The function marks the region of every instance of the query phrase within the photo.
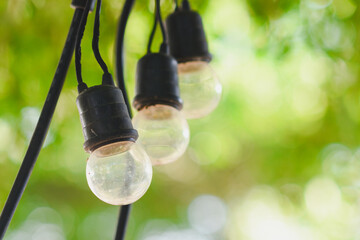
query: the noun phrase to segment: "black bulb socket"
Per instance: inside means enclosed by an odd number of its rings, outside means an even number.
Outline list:
[[[123,95],[120,89],[112,85],[101,85],[88,88],[82,91],[77,98],[76,103],[78,108],[85,141],[84,146],[85,151],[92,152],[98,148],[113,143],[123,141],[130,141],[135,142],[138,137],[138,133],[133,127],[131,120],[129,116],[127,107],[124,100]]]
[[[180,110],[182,109],[182,101],[180,97],[180,93],[178,81],[177,68],[177,61],[172,57],[164,53],[149,53],[143,57],[138,61],[136,75],[135,97],[132,105],[139,111],[145,107],[146,107],[158,104],[168,105]]]
[[[184,8],[178,8],[178,9],[167,17],[166,22],[166,30],[168,38],[168,42],[170,50],[170,54],[180,63],[192,61],[200,61],[211,62],[212,56],[209,52],[205,33],[201,17],[197,12],[192,10],[188,7]]]

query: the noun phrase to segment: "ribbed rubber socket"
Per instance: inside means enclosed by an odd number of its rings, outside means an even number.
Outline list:
[[[172,57],[166,54],[160,53],[152,53],[146,55],[140,59],[137,65],[136,80],[135,97],[133,103],[133,105],[138,111],[145,107],[160,104],[168,105],[180,110],[182,109],[182,101],[180,97],[180,92],[178,83],[177,66],[177,61]]]
[[[168,38],[168,42],[170,49],[170,53],[178,62],[199,61],[203,61],[210,62],[212,57],[208,50],[208,46],[201,17],[197,12],[190,10],[179,9],[168,16],[166,20],[166,30]]]
[[[136,141],[138,137],[138,133],[133,127],[131,120],[129,116],[127,107],[124,100],[123,95],[120,89],[114,86],[106,85],[101,85],[88,88],[79,94],[76,101],[80,116],[81,123],[85,140],[84,144],[84,148],[87,152],[91,152],[100,147],[112,143],[122,141]]]

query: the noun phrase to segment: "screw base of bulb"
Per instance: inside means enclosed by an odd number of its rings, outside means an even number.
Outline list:
[[[173,107],[178,110],[181,110],[182,108],[182,100],[179,98],[173,96],[169,96],[164,98],[152,97],[142,95],[138,95],[134,98],[133,102],[133,106],[140,111],[141,109],[152,106],[157,105],[167,105]]]

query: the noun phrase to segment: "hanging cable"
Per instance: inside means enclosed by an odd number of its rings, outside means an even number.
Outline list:
[[[178,10],[179,6],[178,4],[178,0],[174,0],[175,6],[175,10]]]
[[[156,12],[155,10],[157,18],[160,25],[161,31],[162,32],[163,44],[167,44],[167,37],[164,25],[162,21],[161,12],[160,4],[160,0],[155,0]]]
[[[185,10],[190,10],[190,4],[188,0],[183,0],[182,5],[182,9]]]
[[[81,70],[81,40],[82,40],[86,25],[88,16],[91,6],[92,2],[91,0],[87,0],[83,15],[82,16],[79,29],[77,33],[76,39],[75,52],[75,63],[76,75],[78,83],[78,91],[80,92],[87,88],[87,85],[83,82]]]
[[[116,77],[118,86],[121,90],[123,94],[126,105],[127,105],[129,116],[132,117],[132,113],[130,104],[126,89],[124,78],[124,40],[126,27],[130,13],[136,0],[125,0],[124,6],[119,20],[117,32],[116,47],[115,51],[116,53]],[[115,240],[124,240],[127,226],[131,208],[131,205],[123,205],[120,210],[116,233]]]
[[[132,117],[131,107],[125,85],[124,74],[124,40],[126,25],[131,11],[134,4],[135,0],[125,0],[125,3],[119,20],[117,32],[116,45],[115,53],[116,55],[116,77],[118,86],[122,91],[127,108],[128,108],[129,116]]]
[[[156,8],[155,7],[154,18],[154,24],[150,35],[148,44],[147,48],[147,52],[148,54],[151,53],[151,47],[153,40],[153,39],[155,35],[158,19],[157,18]]]
[[[68,70],[73,55],[75,44],[77,31],[78,31],[83,13],[83,10],[81,6],[75,6],[76,9],[73,18],[58,65],[49,90],[38,121],[32,137],[20,168],[0,216],[0,239],[3,239],[7,229],[16,209],[26,187],[42,147],[52,119]]]
[[[167,54],[168,52],[167,37],[164,25],[162,21],[161,15],[160,4],[160,0],[155,0],[154,22],[154,23],[150,36],[147,48],[147,52],[148,54],[151,53],[151,47],[155,34],[158,21],[160,24],[160,26],[162,34],[162,38],[163,40],[160,48],[160,52],[163,53]]]
[[[95,20],[93,32],[92,48],[96,59],[102,69],[104,73],[109,73],[108,69],[106,64],[102,58],[99,50],[99,46],[100,26],[100,15],[102,0],[97,0],[97,3],[95,16]]]
[[[93,32],[92,47],[94,55],[98,63],[102,69],[104,73],[103,76],[103,84],[113,84],[112,75],[109,73],[108,68],[106,64],[101,56],[99,49],[99,45],[100,27],[100,15],[102,0],[97,0],[97,3],[95,16],[95,20]]]

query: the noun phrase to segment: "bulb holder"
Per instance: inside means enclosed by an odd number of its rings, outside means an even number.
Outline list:
[[[122,141],[136,141],[138,137],[138,133],[133,127],[121,90],[113,85],[100,85],[98,86],[91,87],[82,91],[77,98],[76,103],[79,111],[81,123],[85,140],[84,144],[84,148],[87,152],[91,152],[102,146],[112,143]]]
[[[136,79],[135,96],[133,103],[133,106],[139,111],[145,107],[146,107],[158,104],[168,105],[180,110],[182,109],[182,101],[180,97],[180,93],[178,81],[177,68],[177,61],[172,57],[163,53],[150,53],[140,59],[137,65]]]
[[[190,10],[190,8],[179,8],[167,17],[166,22],[166,27],[170,52],[170,53],[179,63],[191,61],[202,61],[211,62],[212,57],[208,50],[208,46],[204,29],[202,21],[201,16],[195,11]]]

